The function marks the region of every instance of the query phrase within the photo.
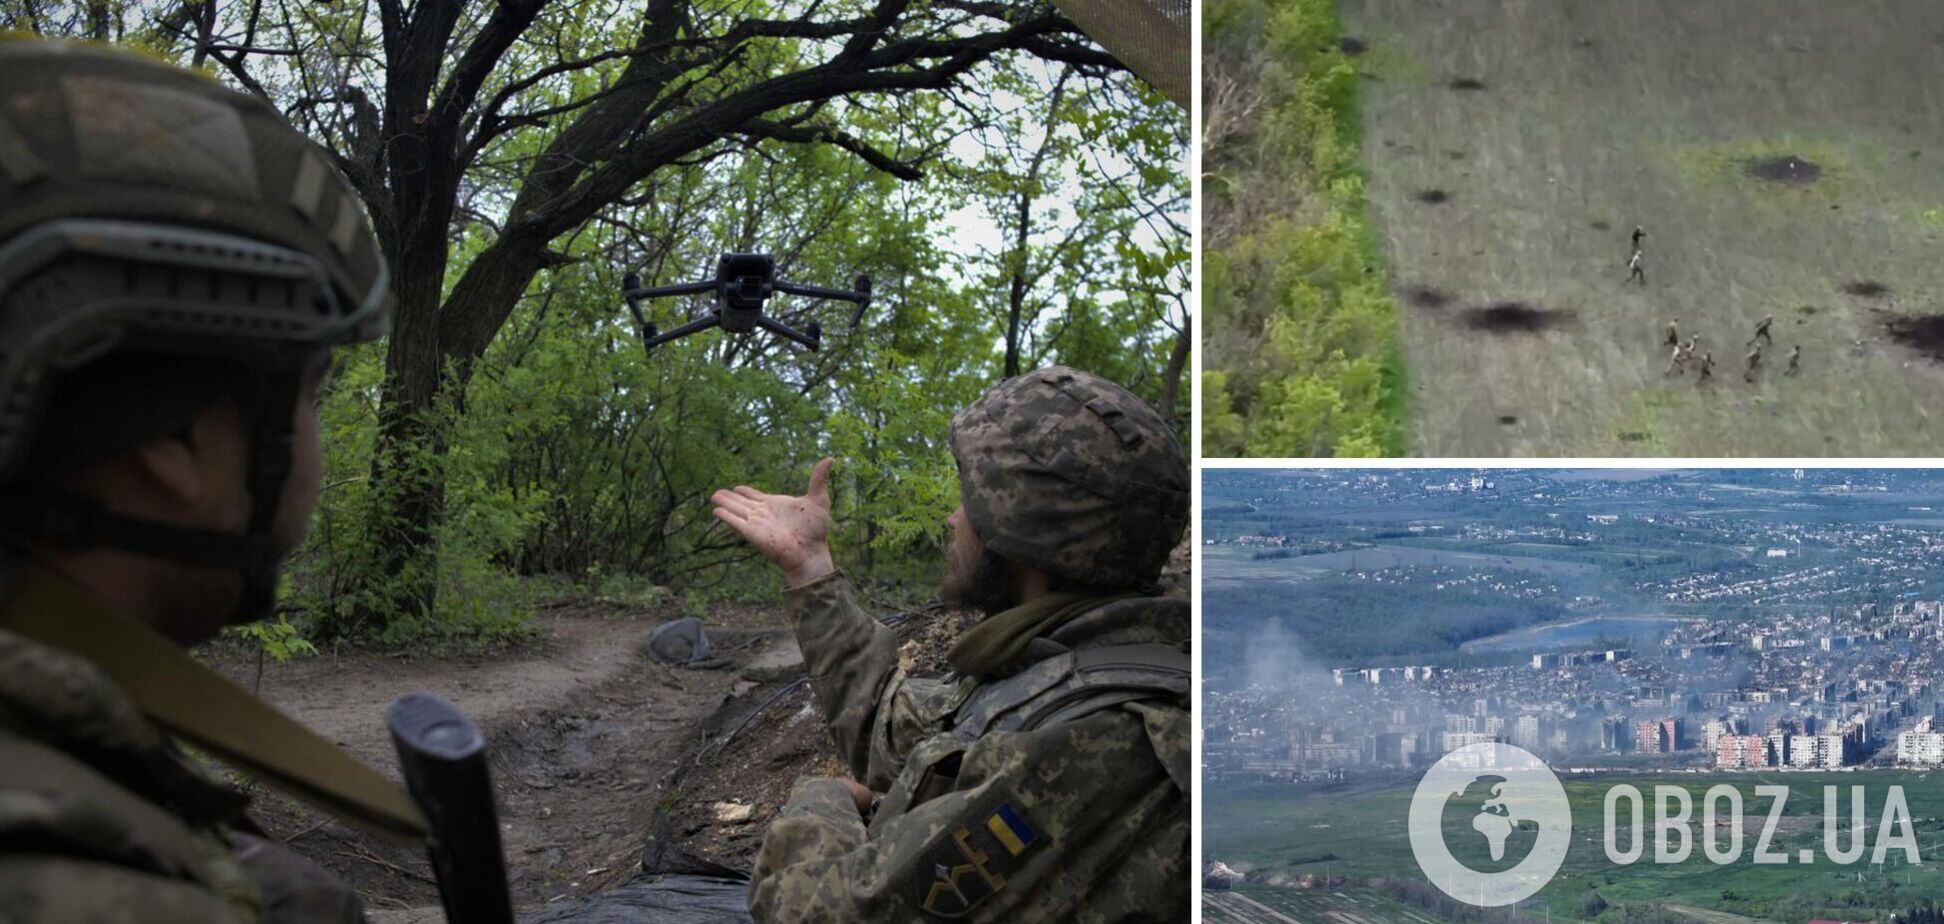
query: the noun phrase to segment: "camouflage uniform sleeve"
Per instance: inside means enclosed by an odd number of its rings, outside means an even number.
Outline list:
[[[357,893],[308,860],[277,843],[245,832],[217,832],[193,830],[155,808],[107,788],[90,771],[76,766],[68,794],[0,786],[0,919],[12,924],[77,921],[171,924],[362,924],[366,919]],[[0,740],[0,756],[47,762],[49,755],[30,752],[25,744]]]
[[[1141,718],[1128,710],[1112,710],[1028,733],[992,733],[961,753],[954,790],[865,829],[840,781],[810,780],[801,783],[759,850],[751,885],[751,914],[762,924],[805,922],[902,922],[949,918],[973,921],[1150,919],[1155,916],[1150,895],[1101,894],[1103,875],[1123,862],[1152,867],[1135,881],[1186,881],[1188,801],[1155,756]],[[941,773],[949,763],[924,769]]]
[[[60,924],[79,920],[104,924],[257,924],[259,917],[242,910],[202,884],[155,875],[121,865],[65,856],[0,854],[0,908],[5,908],[8,924]]]
[[[363,924],[366,920],[361,896],[347,884],[282,843],[244,832],[231,832],[229,842],[245,872],[261,889],[264,912],[262,924]]]
[[[0,920],[26,922],[88,921],[175,924],[260,921],[260,906],[246,872],[230,858],[224,846],[212,833],[195,830],[56,750],[0,732],[0,910]]]
[[[853,775],[874,790],[884,791],[902,770],[904,759],[914,745],[928,735],[951,698],[952,687],[939,681],[909,677],[899,666],[897,637],[891,630],[862,611],[853,598],[850,585],[840,574],[832,574],[786,591],[788,610],[820,708],[837,746]]]

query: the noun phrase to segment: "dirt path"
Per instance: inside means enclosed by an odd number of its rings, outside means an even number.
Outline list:
[[[383,716],[383,706],[404,692],[431,691],[458,704],[482,726],[565,701],[574,692],[630,672],[649,633],[668,617],[642,612],[607,612],[585,608],[560,608],[536,617],[541,637],[535,644],[507,654],[446,658],[408,657],[346,652],[265,665],[258,694],[300,722],[351,751],[366,762],[395,775],[396,763]],[[255,683],[256,662],[242,656],[217,658],[215,667],[247,687]]]
[[[649,632],[680,613],[584,605],[549,610],[538,617],[539,641],[518,650],[484,657],[408,658],[350,651],[262,667],[262,697],[390,775],[398,772],[382,713],[387,702],[408,691],[430,690],[456,703],[486,730],[514,899],[523,908],[587,894],[623,882],[638,869],[645,835],[658,828],[657,816],[681,804],[680,793],[669,788],[690,755],[719,732],[709,726],[726,708],[783,686],[801,671],[801,658],[774,608],[711,612],[708,632],[725,666],[702,670],[662,666],[642,653]],[[376,842],[275,793],[260,793],[255,815],[272,831],[363,890],[379,924],[440,920],[429,867],[418,851]],[[257,681],[255,657],[220,653],[210,658],[218,669],[248,687]],[[710,825],[698,823],[681,832],[686,837],[701,837]]]

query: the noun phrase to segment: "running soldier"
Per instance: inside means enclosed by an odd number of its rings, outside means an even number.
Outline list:
[[[1801,348],[1799,344],[1793,346],[1789,358],[1787,367],[1784,374],[1787,377],[1794,377],[1800,372],[1800,364]]]
[[[1646,285],[1643,266],[1643,255],[1637,247],[1630,256],[1629,265],[1630,274],[1627,281],[1631,282],[1638,279],[1641,285]]]
[[[1744,376],[1744,382],[1752,383],[1756,377],[1763,357],[1762,348],[1759,344],[1752,347],[1745,358],[1746,366]]]
[[[1679,318],[1674,318],[1667,323],[1662,346],[1677,346],[1680,342],[1678,328]]]
[[[1698,335],[1689,338],[1685,343],[1677,344],[1673,350],[1667,374],[1678,374],[1684,371],[1687,364],[1693,361],[1699,338]]]
[[[1754,346],[1758,340],[1772,346],[1773,342],[1770,330],[1775,316],[1771,314],[1766,316],[1757,326],[1747,345]]]
[[[1714,363],[1711,351],[1703,353],[1699,362],[1697,383],[1711,380]]]

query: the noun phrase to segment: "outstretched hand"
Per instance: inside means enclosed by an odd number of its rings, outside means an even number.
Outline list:
[[[711,496],[714,516],[732,528],[759,551],[782,568],[790,585],[801,585],[836,570],[827,545],[831,522],[828,478],[834,459],[826,458],[817,463],[811,475],[808,492],[803,496],[769,494],[742,484],[731,490],[719,490]]]

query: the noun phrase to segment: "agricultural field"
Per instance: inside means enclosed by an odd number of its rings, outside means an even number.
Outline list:
[[[1572,844],[1562,869],[1526,910],[1536,914],[1549,905],[1555,917],[1570,919],[1580,897],[1593,889],[1613,905],[1632,902],[1681,905],[1705,920],[1789,920],[1798,908],[1847,909],[1850,919],[1870,920],[1871,913],[1944,897],[1944,867],[1939,864],[1944,841],[1944,776],[1888,770],[1838,773],[1658,774],[1577,776],[1564,780],[1574,823]],[[1204,798],[1204,858],[1251,873],[1252,883],[1275,874],[1340,876],[1352,887],[1375,878],[1424,879],[1410,850],[1406,821],[1415,781],[1239,787],[1209,791]],[[1825,856],[1821,795],[1825,785],[1841,787],[1840,817],[1848,818],[1850,786],[1866,786],[1865,843],[1875,847],[1888,787],[1902,785],[1923,864],[1906,865],[1901,851],[1890,851],[1888,863],[1839,865]],[[1602,816],[1606,790],[1620,783],[1632,784],[1646,796],[1648,841],[1642,862],[1620,867],[1604,855]],[[1703,797],[1711,785],[1733,784],[1743,799],[1742,855],[1726,867],[1706,860],[1699,839]],[[1686,826],[1694,846],[1687,862],[1664,865],[1653,863],[1653,786],[1678,786],[1689,791],[1695,817]],[[1753,790],[1763,784],[1787,784],[1792,792],[1768,849],[1788,857],[1785,865],[1758,866],[1750,862],[1767,819],[1770,801]],[[1480,841],[1459,837],[1454,813],[1447,811],[1447,844],[1465,865],[1485,872],[1512,865],[1523,856],[1517,831],[1509,840],[1504,862],[1490,861]],[[1323,914],[1330,890],[1268,890],[1304,896],[1314,906],[1280,905],[1254,890],[1248,896],[1303,922],[1349,920]],[[1409,914],[1366,915],[1374,921],[1413,921]],[[1230,907],[1236,921],[1273,920]],[[1619,847],[1632,844],[1622,815]],[[1849,845],[1850,831],[1842,828],[1838,844]],[[1716,844],[1727,847],[1725,831]]]
[[[1370,924],[1439,924],[1436,918],[1370,888],[1350,887],[1345,889],[1325,890],[1249,889],[1234,891],[1210,891],[1202,894],[1203,921],[1207,924]]]
[[[1259,550],[1244,546],[1213,546],[1204,550],[1205,584],[1254,581],[1291,581],[1349,570],[1368,570],[1392,568],[1434,567],[1520,570],[1552,575],[1580,576],[1600,573],[1598,564],[1466,550],[1429,548],[1381,544],[1349,550],[1283,558],[1254,558]]]
[[[1370,211],[1401,310],[1410,453],[1438,457],[1540,456],[1937,455],[1944,446],[1944,196],[1944,5],[1928,0],[1640,0],[1630,3],[1341,1],[1344,52],[1357,71]],[[1671,375],[1664,331],[1671,318],[1715,361],[1708,383],[1691,367]],[[1772,342],[1752,383],[1744,380],[1745,353],[1758,322],[1772,314]],[[1643,226],[1644,283],[1628,281],[1629,233]],[[1789,351],[1801,346],[1800,373],[1786,375]]]

